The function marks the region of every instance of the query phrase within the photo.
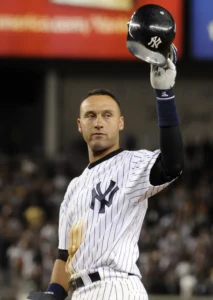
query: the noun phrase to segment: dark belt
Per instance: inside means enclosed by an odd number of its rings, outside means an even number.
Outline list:
[[[84,286],[85,286],[85,285],[81,277],[78,277],[78,278],[70,280],[69,282],[69,286],[71,291],[75,291],[75,290]],[[88,274],[89,278],[90,278],[92,283],[98,281],[102,280],[101,279],[99,272],[96,272]],[[133,276],[135,274],[129,273],[128,274],[129,276]]]

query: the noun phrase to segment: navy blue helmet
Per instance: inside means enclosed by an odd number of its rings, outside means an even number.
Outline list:
[[[136,11],[134,13],[128,23],[127,48],[132,54],[140,59],[152,64],[160,66],[164,65],[168,56],[169,50],[170,52],[170,47],[175,37],[176,31],[176,25],[174,20],[171,14],[164,8],[160,6],[152,4],[148,4],[141,7]]]

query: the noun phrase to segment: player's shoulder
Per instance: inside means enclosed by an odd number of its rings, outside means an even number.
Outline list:
[[[73,192],[73,188],[75,184],[78,179],[78,177],[76,177],[72,179],[68,185],[68,186],[65,193],[64,198],[61,204],[61,206],[65,206],[63,205],[67,206],[68,201],[69,202]]]
[[[145,149],[141,149],[137,150],[127,151],[127,152],[131,153],[132,158],[135,160],[149,160],[159,155],[160,151],[159,149],[153,151]]]
[[[153,150],[142,149],[134,151],[135,153],[136,151],[135,155],[139,154],[140,155],[146,156],[148,157],[153,156],[160,153],[160,150],[159,149],[152,151]]]
[[[75,177],[74,177],[70,182],[67,188],[67,192],[71,191],[71,190],[76,183],[79,179],[79,176]]]

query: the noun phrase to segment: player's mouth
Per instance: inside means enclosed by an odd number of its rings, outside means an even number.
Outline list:
[[[106,135],[107,134],[99,133],[95,133],[93,134],[92,135],[92,136],[101,137]]]
[[[98,132],[95,133],[94,134],[93,132],[92,137],[100,138],[104,136],[106,136],[106,134]]]

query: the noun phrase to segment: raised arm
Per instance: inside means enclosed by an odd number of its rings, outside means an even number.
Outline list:
[[[160,147],[161,153],[152,168],[150,175],[150,181],[152,185],[160,185],[170,181],[180,175],[184,165],[184,153],[182,137],[179,125],[179,120],[175,101],[175,97],[173,89],[177,72],[175,66],[177,55],[177,49],[172,44],[170,56],[167,61],[167,65],[163,67],[158,67],[151,65],[151,69],[150,76],[151,84],[156,93],[156,102],[158,118],[158,123],[160,130]]]

